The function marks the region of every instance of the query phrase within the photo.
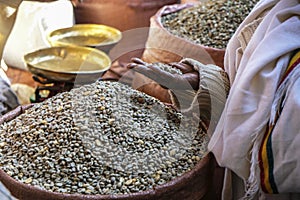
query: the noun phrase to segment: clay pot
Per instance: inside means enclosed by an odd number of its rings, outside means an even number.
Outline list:
[[[72,0],[74,6],[74,10],[76,23],[92,23],[103,24],[107,25],[112,26],[122,31],[128,30],[141,27],[149,27],[150,23],[150,17],[154,15],[160,8],[166,5],[174,4],[181,2],[178,0],[163,0],[165,1],[157,0],[82,0],[84,1],[76,0]]]
[[[36,187],[22,183],[12,178],[2,170],[0,170],[0,180],[16,198],[24,200],[31,200],[35,199],[42,200],[82,200],[86,199],[93,200],[168,200],[173,199],[196,200],[205,199],[203,198],[212,197],[207,192],[212,189],[212,184],[214,180],[213,175],[216,163],[211,153],[205,155],[203,159],[190,171],[165,184],[158,186],[153,189],[130,194],[114,195],[92,195],[70,194],[59,193],[42,190]],[[0,124],[8,121],[23,113],[27,109],[33,105],[18,107],[18,108],[8,113],[0,118]],[[214,191],[212,191],[213,196],[215,196]]]

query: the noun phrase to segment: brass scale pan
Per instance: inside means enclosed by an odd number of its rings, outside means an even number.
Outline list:
[[[67,28],[59,29],[49,33],[47,38],[52,47],[38,50],[27,54],[24,56],[24,60],[27,66],[29,71],[33,74],[49,80],[65,82],[92,82],[98,79],[111,65],[111,61],[107,53],[121,38],[121,33],[116,29],[105,25],[89,24],[80,24]]]

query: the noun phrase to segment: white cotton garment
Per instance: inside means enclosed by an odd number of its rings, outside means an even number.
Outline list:
[[[19,105],[18,99],[10,87],[10,82],[5,72],[6,67],[3,63],[2,56],[4,47],[6,43],[8,37],[14,24],[16,16],[17,8],[21,1],[22,0],[14,1],[16,0],[11,0],[3,1],[5,0],[0,0],[0,66],[0,116],[5,113]]]
[[[21,2],[21,0],[16,1],[12,0],[0,0],[0,58],[2,58],[3,50],[7,39],[10,33],[15,21],[17,9],[18,6]]]
[[[5,62],[8,66],[17,68],[27,70],[26,64],[23,57],[28,53],[41,49],[50,47],[51,46],[47,38],[48,34],[52,31],[57,29],[69,27],[73,26],[75,21],[74,16],[73,7],[71,1],[65,0],[61,0],[59,1],[44,2],[32,1],[22,1],[18,8],[17,14],[14,26],[12,30],[6,43],[5,48],[3,54],[3,58]]]
[[[224,109],[215,131],[211,139],[208,147],[214,154],[218,163],[222,166],[230,170],[239,177],[244,185],[240,187],[242,191],[240,196],[236,196],[232,191],[235,191],[234,185],[229,185],[228,179],[224,188],[223,199],[237,199],[244,196],[244,199],[250,199],[255,197],[260,189],[258,158],[258,152],[268,123],[270,118],[271,109],[277,87],[287,66],[292,52],[300,47],[300,0],[262,0],[257,4],[253,10],[240,26],[228,44],[225,56],[225,71],[228,73],[231,84],[230,92]],[[295,192],[292,188],[299,188],[300,180],[300,146],[295,143],[283,139],[275,145],[274,152],[286,152],[285,156],[280,156],[281,162],[277,154],[274,155],[275,159],[275,173],[277,172],[278,177],[283,175],[278,171],[277,166],[280,167],[282,163],[293,162],[293,168],[290,168],[291,178],[277,184],[279,193]],[[285,115],[285,117],[274,131],[276,138],[284,138],[283,134],[289,134],[288,137],[298,141],[300,136],[299,132],[300,128],[299,123],[295,121],[298,117],[295,111]],[[300,105],[299,100],[294,99],[289,102],[288,107],[300,111]],[[288,149],[279,149],[287,147],[287,141],[292,146]],[[288,133],[282,130],[289,130]],[[292,118],[295,120],[288,120]]]

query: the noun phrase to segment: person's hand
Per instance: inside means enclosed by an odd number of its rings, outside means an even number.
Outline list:
[[[165,88],[181,90],[190,89],[198,90],[199,84],[199,72],[197,71],[191,66],[187,64],[183,63],[169,63],[168,65],[181,71],[182,74],[174,73],[167,72],[162,69],[156,64],[147,63],[137,58],[133,58],[129,64],[126,66],[130,69],[142,74],[155,81],[163,87]]]

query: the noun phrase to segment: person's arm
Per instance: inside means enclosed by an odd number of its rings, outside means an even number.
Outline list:
[[[227,95],[229,91],[229,82],[228,77],[225,71],[219,67],[214,65],[205,65],[193,59],[184,59],[177,63],[170,63],[169,66],[181,71],[181,73],[172,73],[162,69],[157,63],[147,63],[139,59],[134,58],[128,67],[136,72],[141,73],[146,76],[155,81],[162,86],[169,89],[172,98],[172,102],[176,108],[180,109],[183,113],[199,117],[208,126],[212,125],[211,128],[214,128],[221,114],[226,101]]]
[[[192,65],[190,65],[187,63],[172,63],[166,64],[164,65],[169,65],[170,68],[174,68],[178,70],[182,73],[171,73],[162,69],[159,65],[158,63],[147,63],[142,60],[138,58],[133,58],[131,63],[129,63],[127,67],[137,72],[141,73],[160,84],[162,87],[172,89],[191,89],[198,90],[199,86],[199,75],[198,71],[194,69]]]

